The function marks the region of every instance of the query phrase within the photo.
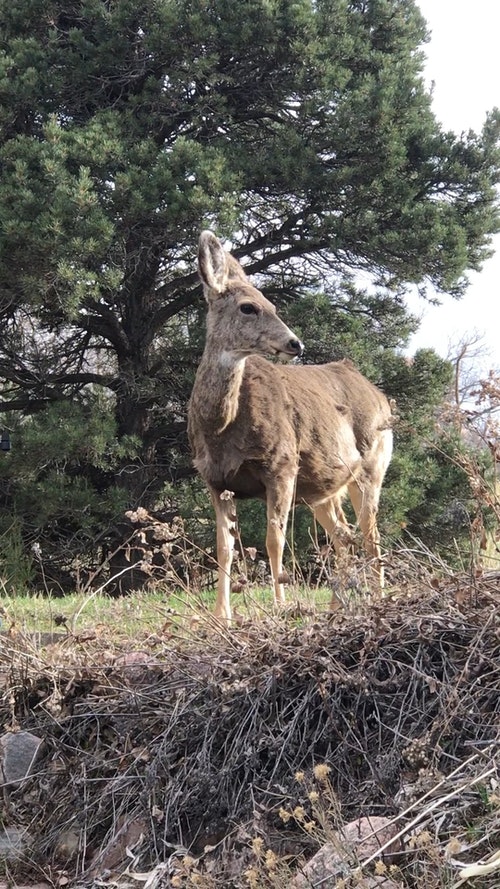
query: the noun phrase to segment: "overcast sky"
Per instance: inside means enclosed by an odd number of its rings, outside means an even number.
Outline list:
[[[447,128],[459,133],[472,129],[479,132],[485,120],[486,112],[500,106],[500,55],[498,49],[498,38],[500,31],[500,0],[479,0],[463,3],[458,0],[416,0],[431,30],[431,41],[423,48],[427,57],[426,80],[434,83],[433,96],[433,109],[438,120]],[[484,342],[482,365],[500,369],[500,234],[494,238],[495,256],[486,263],[480,273],[469,273],[470,287],[460,303],[444,295],[441,307],[427,309],[421,299],[411,303],[411,310],[417,314],[425,313],[420,329],[411,342],[411,351],[429,345],[445,357],[452,352],[455,344],[474,333],[482,335]]]

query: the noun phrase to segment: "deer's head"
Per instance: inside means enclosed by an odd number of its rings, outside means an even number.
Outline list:
[[[216,344],[227,361],[235,361],[252,354],[271,356],[275,355],[290,358],[300,356],[303,351],[303,344],[278,316],[275,307],[250,282],[239,263],[225,251],[217,237],[211,231],[203,231],[199,240],[198,267],[209,309],[207,324],[207,339]]]

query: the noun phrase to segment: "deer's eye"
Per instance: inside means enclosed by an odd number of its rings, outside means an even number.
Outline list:
[[[254,304],[250,303],[242,303],[240,306],[240,310],[243,314],[248,315],[253,315],[251,314],[257,315],[259,314],[259,310]]]

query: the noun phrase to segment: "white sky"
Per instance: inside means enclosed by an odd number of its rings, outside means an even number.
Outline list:
[[[456,0],[416,0],[431,32],[431,40],[423,47],[427,58],[425,74],[428,82],[434,81],[433,109],[437,118],[445,128],[458,133],[472,129],[479,133],[485,120],[486,112],[500,106],[500,54],[498,48],[500,29],[500,0],[475,0],[471,2]],[[475,334],[483,338],[482,356],[478,363],[486,369],[500,367],[500,235],[496,235],[493,244],[496,253],[484,266],[480,273],[468,272],[470,285],[465,296],[459,301],[443,295],[440,307],[429,307],[420,299],[410,300],[410,310],[418,316],[424,315],[419,331],[411,340],[410,353],[421,347],[431,347],[445,357],[453,355],[456,344]]]

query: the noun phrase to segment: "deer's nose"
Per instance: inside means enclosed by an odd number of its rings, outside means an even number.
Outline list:
[[[288,344],[290,351],[295,353],[299,358],[303,354],[304,350],[304,346],[302,342],[296,338],[292,338]]]

